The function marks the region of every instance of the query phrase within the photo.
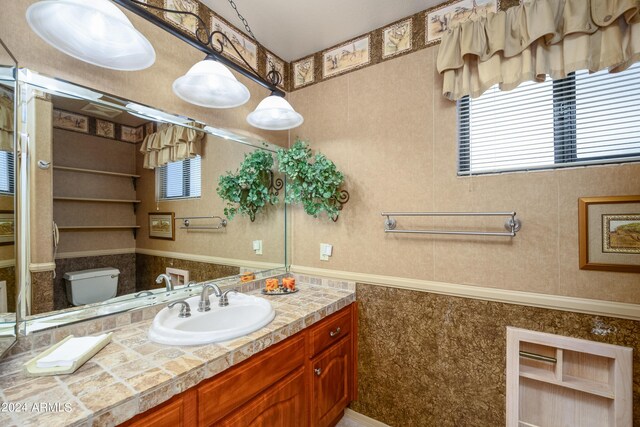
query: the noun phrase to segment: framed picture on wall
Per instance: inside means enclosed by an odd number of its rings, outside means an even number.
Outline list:
[[[579,264],[581,269],[640,273],[640,195],[635,196],[614,196],[579,198]]]
[[[155,212],[153,213],[149,213],[149,238],[171,240],[175,240],[175,216],[174,212]]]
[[[15,227],[14,210],[0,210],[0,245],[13,245],[15,238]]]

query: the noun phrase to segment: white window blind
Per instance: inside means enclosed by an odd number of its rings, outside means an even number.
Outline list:
[[[166,200],[190,198],[196,198],[201,196],[201,157],[197,156],[193,158],[181,161],[169,163],[167,165],[156,168],[157,186],[159,200]]]
[[[549,79],[543,83],[526,83],[511,91],[501,92],[496,85],[477,99],[463,98],[458,103],[459,175],[489,173],[595,164],[616,163],[640,160],[640,121],[637,116],[640,111],[640,64],[636,64],[624,72],[615,74],[604,71],[590,75],[587,71],[579,71],[564,79],[553,81]]]
[[[0,151],[0,194],[13,195],[14,193],[14,158],[13,153],[4,151]]]

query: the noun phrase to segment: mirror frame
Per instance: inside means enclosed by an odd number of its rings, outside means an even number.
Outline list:
[[[12,65],[1,66],[12,70],[14,86],[13,133],[14,177],[14,261],[16,296],[16,304],[13,323],[13,326],[9,320],[11,313],[7,313],[6,320],[7,328],[2,330],[12,331],[8,333],[0,333],[0,339],[7,339],[7,345],[0,346],[0,357],[7,353],[17,342],[20,306],[19,284],[22,283],[23,277],[21,274],[21,265],[19,264],[18,253],[20,247],[19,243],[18,228],[19,221],[18,214],[18,201],[17,199],[19,180],[16,173],[18,169],[16,164],[18,156],[18,137],[19,133],[18,118],[18,110],[20,94],[18,88],[17,76],[18,62],[6,44],[0,38],[0,47],[4,49],[13,61]]]
[[[30,256],[29,251],[29,191],[30,193],[28,149],[21,152],[21,164],[15,169],[20,171],[20,226],[20,241],[19,265],[24,278],[18,292],[20,309],[17,314],[17,336],[25,336],[34,332],[111,315],[145,308],[194,295],[204,284],[215,283],[223,288],[238,283],[241,274],[202,282],[195,285],[177,288],[170,292],[163,289],[154,289],[151,294],[136,298],[135,294],[129,294],[116,297],[117,301],[108,301],[33,315],[27,314],[27,296],[31,294],[31,279],[29,267]],[[17,79],[16,84],[26,101],[29,88],[74,98],[89,100],[93,103],[122,111],[157,122],[163,121],[193,129],[227,140],[274,153],[281,147],[258,138],[240,134],[230,129],[215,127],[194,119],[169,113],[161,110],[98,91],[60,79],[47,76],[27,68],[16,68]],[[257,280],[287,272],[288,251],[287,236],[287,208],[285,203],[283,230],[284,247],[281,266],[277,262],[277,267],[254,271]],[[25,108],[22,118],[21,129],[26,129],[29,121],[26,112],[26,104],[21,103],[19,108]],[[186,123],[194,123],[202,127],[193,126]],[[283,182],[286,190],[286,177]],[[30,144],[27,137],[25,143]]]

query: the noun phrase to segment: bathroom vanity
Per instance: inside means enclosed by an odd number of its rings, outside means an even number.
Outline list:
[[[4,401],[15,405],[33,402],[57,402],[69,409],[56,412],[22,412],[0,413],[0,425],[23,425],[28,422],[39,425],[207,426],[211,425],[240,426],[259,425],[332,426],[341,418],[344,408],[356,397],[357,309],[353,283],[297,277],[298,293],[285,296],[266,296],[277,314],[270,324],[242,337],[218,343],[189,346],[171,346],[154,343],[148,339],[149,328],[161,305],[34,333],[16,346],[25,350],[0,361],[0,393]],[[34,378],[24,375],[23,364],[68,335],[83,336],[112,331],[112,342],[73,374]],[[258,281],[255,289],[244,291],[250,295],[259,295],[264,281]]]
[[[176,396],[169,401],[151,409],[122,424],[126,426],[252,426],[256,425],[275,426],[334,426],[343,415],[343,411],[356,394],[356,377],[355,373],[357,309],[354,303],[327,317],[320,322],[265,350],[234,367]]]

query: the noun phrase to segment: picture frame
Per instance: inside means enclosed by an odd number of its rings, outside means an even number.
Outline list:
[[[412,18],[409,18],[391,25],[383,29],[382,33],[383,37],[382,56],[383,60],[392,57],[411,50],[412,46],[413,29],[412,28]]]
[[[468,19],[474,14],[485,14],[489,12],[496,13],[500,7],[500,0],[455,0],[447,2],[427,11],[425,18],[425,43],[428,45],[439,43],[443,34],[453,26]]]
[[[111,139],[115,139],[115,123],[106,120],[96,119],[96,136],[98,136]]]
[[[56,128],[89,134],[89,117],[87,116],[81,115],[58,109],[53,109],[53,121],[52,126]]]
[[[640,273],[640,194],[630,196],[609,196],[580,198],[578,202],[579,248],[579,269],[619,272],[631,272]]]
[[[293,63],[293,85],[295,89],[311,84],[315,81],[315,63],[314,58],[315,57],[311,56]]]
[[[218,31],[226,35],[228,40],[217,34],[213,36],[213,42],[217,47],[220,42],[223,46],[223,55],[232,58],[244,67],[244,62],[235,49],[228,45],[231,43],[235,47],[242,56],[254,69],[258,69],[258,50],[256,44],[243,34],[236,30],[226,23],[216,15],[211,12],[211,32]]]
[[[196,34],[198,27],[198,20],[195,16],[187,14],[180,14],[168,12],[164,12],[165,19],[179,28],[188,32],[194,35]],[[189,12],[198,15],[199,13],[199,2],[192,0],[164,0],[164,9],[177,10],[183,12]]]
[[[15,244],[15,216],[13,210],[0,210],[0,246],[11,245]]]
[[[149,238],[156,239],[175,240],[175,212],[149,212]]]
[[[352,40],[330,49],[323,52],[322,57],[323,55],[322,71],[324,79],[338,75],[364,66],[370,63],[370,35],[366,36]]]
[[[144,137],[144,127],[145,126],[141,125],[137,127],[133,127],[122,125],[120,127],[120,140],[125,142],[138,143],[143,141]]]

